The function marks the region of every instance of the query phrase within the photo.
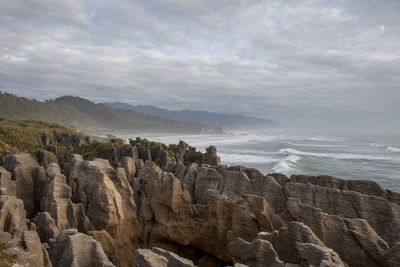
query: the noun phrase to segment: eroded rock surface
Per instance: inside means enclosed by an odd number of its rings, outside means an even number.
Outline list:
[[[109,267],[114,266],[108,259],[101,246],[94,238],[79,232],[76,230],[65,230],[64,232],[60,233],[55,241],[51,244],[50,253],[50,259],[53,267],[57,267],[81,266],[85,267],[96,266],[100,266]]]
[[[290,179],[282,174],[265,175],[255,169],[238,166],[220,165],[215,147],[209,147],[204,154],[182,141],[177,146],[158,144],[116,147],[111,147],[106,159],[83,160],[82,155],[70,154],[59,166],[48,152],[38,151],[39,163],[28,154],[6,155],[0,168],[0,242],[6,246],[6,252],[15,256],[15,263],[36,266],[228,266],[400,266],[400,195],[369,181],[349,181],[329,176],[314,176],[294,175]],[[80,141],[73,137],[59,135],[57,141],[78,147]]]

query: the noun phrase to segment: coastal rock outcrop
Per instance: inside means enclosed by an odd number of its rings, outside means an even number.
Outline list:
[[[220,158],[221,157],[217,156],[217,151],[215,146],[211,146],[207,148],[206,149],[206,153],[203,154],[202,159],[202,164],[206,164],[214,166],[219,166],[220,164]]]
[[[378,184],[368,181],[351,181],[329,176],[316,176],[294,175],[289,178],[282,174],[264,175],[258,170],[241,166],[229,166],[221,165],[214,146],[207,148],[205,153],[200,152],[182,141],[177,145],[166,146],[161,143],[143,141],[129,145],[111,146],[105,159],[95,158],[87,162],[80,154],[67,154],[59,166],[47,151],[38,151],[39,163],[29,154],[7,155],[0,170],[0,240],[15,263],[23,265],[48,266],[182,266],[287,266],[400,266],[400,198],[398,193],[383,189]],[[83,140],[61,135],[56,139],[62,143],[78,147]],[[42,135],[43,142],[48,143]]]
[[[66,230],[59,234],[56,240],[50,244],[50,259],[53,267],[68,267],[77,266],[88,267],[92,266],[109,267],[114,266],[108,259],[101,246],[94,238],[79,232],[75,229],[70,230]]]
[[[17,154],[7,155],[3,160],[3,167],[12,174],[12,178],[15,182],[16,194],[17,198],[22,199],[24,203],[24,206],[27,212],[27,216],[30,217],[36,213],[37,209],[34,202],[34,197],[35,181],[37,177],[36,171],[39,166],[38,162],[29,154],[21,153],[23,154]]]
[[[65,176],[61,174],[59,166],[55,163],[51,163],[47,170],[47,179],[43,191],[43,195],[41,199],[41,210],[44,212],[48,212],[54,220],[59,230],[61,231],[72,228],[76,228],[83,232],[86,232],[92,230],[92,226],[89,220],[86,216],[82,204],[76,204],[71,202],[71,188],[67,185]]]

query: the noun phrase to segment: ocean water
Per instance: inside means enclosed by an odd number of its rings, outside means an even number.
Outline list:
[[[192,135],[170,136],[158,136],[148,137],[149,140],[162,142],[168,144],[176,144],[182,140],[204,152],[206,147],[215,145],[222,164],[231,165],[239,165],[256,168],[265,174],[276,172],[283,173],[287,175],[296,174],[323,175],[330,175],[348,179],[357,179],[372,180],[379,183],[385,188],[400,192],[400,138],[374,137],[329,136],[269,134],[245,132],[235,132],[218,135]]]

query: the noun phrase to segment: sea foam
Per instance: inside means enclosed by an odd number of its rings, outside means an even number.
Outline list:
[[[258,155],[241,154],[237,153],[218,153],[221,159],[222,163],[231,164],[252,164],[250,163],[258,164],[264,164],[275,163],[279,161],[279,158],[270,157]]]
[[[343,159],[347,159],[352,160],[350,159],[373,160],[399,160],[399,158],[388,157],[376,156],[364,154],[342,153],[317,153],[301,151],[295,149],[289,148],[284,148],[279,151],[279,153],[283,154],[303,156],[318,157],[326,158]]]
[[[394,152],[400,152],[400,148],[392,147],[393,146],[389,146],[388,145],[387,150]]]
[[[276,165],[272,167],[272,169],[274,172],[281,173],[289,174],[291,169],[292,170],[295,167],[297,162],[301,159],[301,157],[296,155],[288,155],[288,156],[280,160],[279,161]]]

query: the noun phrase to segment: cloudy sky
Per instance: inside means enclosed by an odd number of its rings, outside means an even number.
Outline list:
[[[372,123],[382,121],[400,124],[400,0],[382,0],[378,1],[360,0],[323,1],[311,0],[262,1],[234,0],[118,0],[114,1],[80,0],[57,1],[51,0],[0,0],[0,90],[39,100],[71,95],[81,96],[97,102],[118,101],[134,104],[151,104],[170,109],[193,109],[250,114],[289,121],[310,120],[317,117],[324,121],[339,121],[350,118],[366,120]]]

